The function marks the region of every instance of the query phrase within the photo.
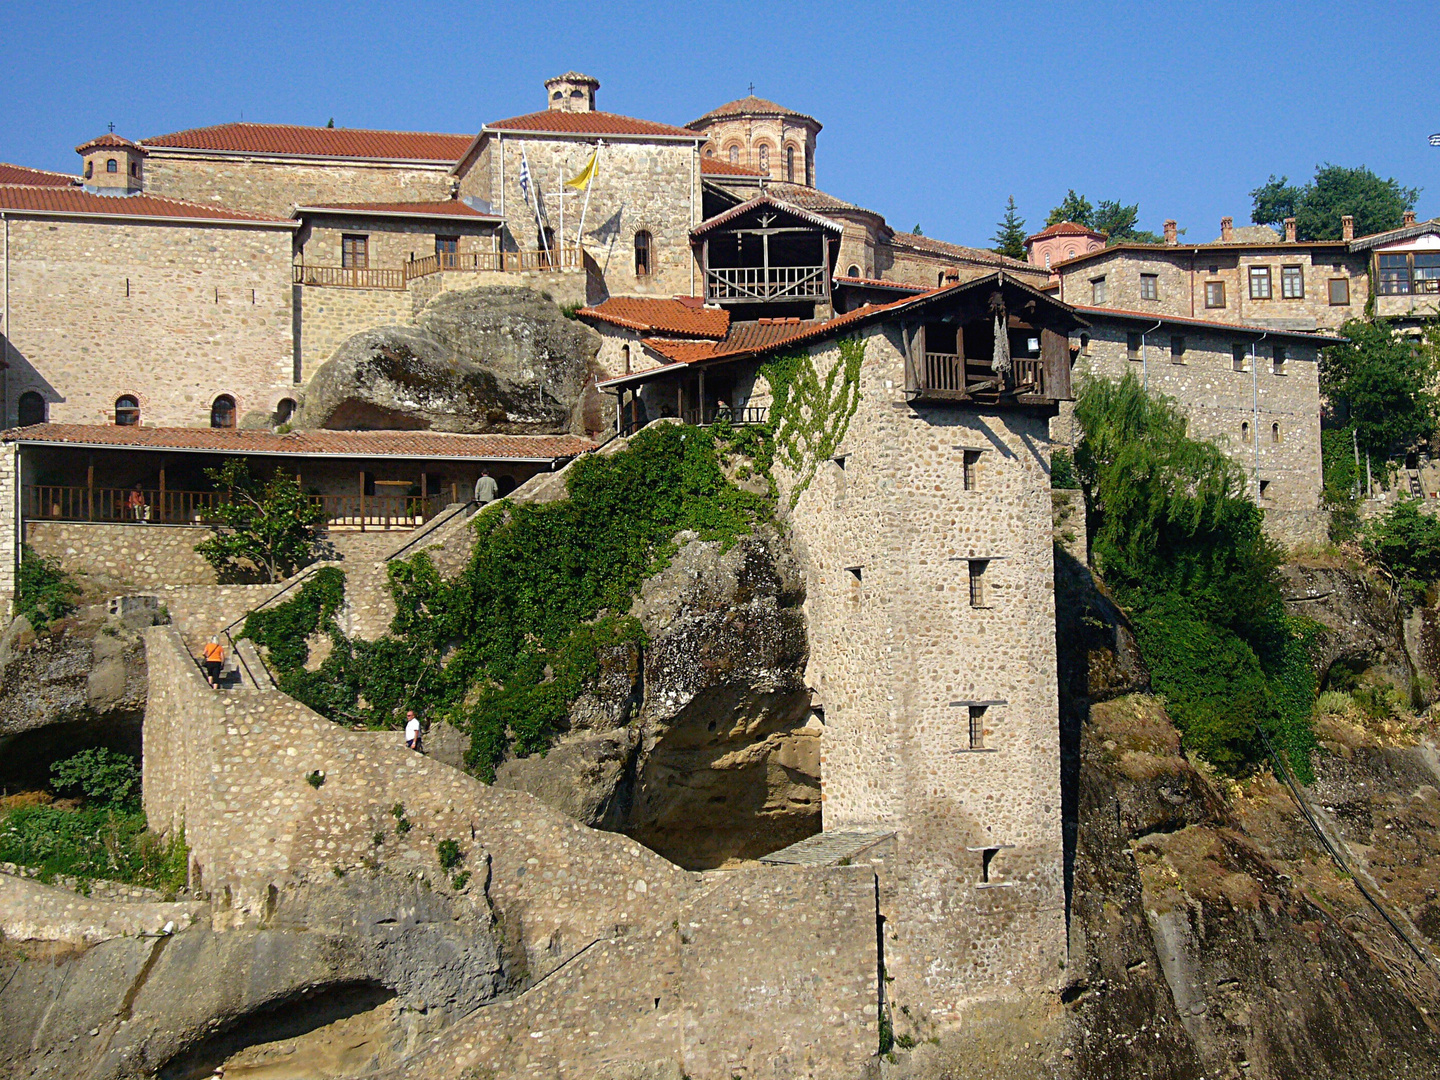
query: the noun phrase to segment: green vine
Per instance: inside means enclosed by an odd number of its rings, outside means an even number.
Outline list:
[[[771,387],[772,401],[767,425],[774,439],[776,457],[796,477],[787,503],[792,510],[814,478],[820,463],[833,457],[847,431],[860,399],[860,376],[866,347],[862,339],[851,337],[838,341],[840,358],[821,379],[808,352],[800,351],[779,355],[759,370]]]
[[[282,672],[303,667],[309,658],[308,638],[317,632],[329,630],[335,626],[334,617],[344,600],[345,573],[337,567],[322,567],[303,583],[294,597],[273,607],[250,612],[238,637],[249,639],[266,650],[271,664]]]

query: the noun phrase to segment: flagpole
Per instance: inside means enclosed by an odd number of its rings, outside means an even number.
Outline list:
[[[595,153],[595,168],[586,187],[586,196],[582,208],[579,225],[577,229],[577,248],[583,251],[583,228],[591,192],[598,174],[599,160],[599,153],[603,145],[603,140],[597,140],[597,145]]]
[[[548,242],[542,222],[538,196],[538,186],[528,164],[528,153],[522,145],[522,159],[524,163],[526,172],[531,178],[531,193],[532,205],[542,250],[545,254],[548,263],[550,256]]]
[[[560,265],[563,270],[565,261],[564,250],[565,220],[565,201],[566,189],[562,172],[560,177],[559,192],[560,205],[559,210],[559,225]]]

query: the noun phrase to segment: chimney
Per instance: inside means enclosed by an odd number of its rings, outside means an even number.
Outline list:
[[[551,111],[584,112],[596,111],[596,95],[600,84],[598,80],[577,72],[572,71],[545,81],[547,108]]]
[[[1163,224],[1164,243],[1168,245],[1175,245],[1178,243],[1177,222],[1172,219],[1166,219]]]
[[[1408,210],[1403,213],[1402,220],[1402,226],[1413,226],[1416,222],[1416,213],[1412,210]]]
[[[1345,241],[1350,241],[1354,239],[1354,219],[1352,215],[1343,215],[1341,219],[1342,225],[1342,239]]]
[[[1233,242],[1233,217],[1226,216],[1221,218],[1221,234],[1220,241],[1227,244]]]
[[[1284,219],[1284,238],[1287,243],[1292,243],[1296,242],[1297,233],[1296,226],[1296,219],[1293,217],[1288,217]]]

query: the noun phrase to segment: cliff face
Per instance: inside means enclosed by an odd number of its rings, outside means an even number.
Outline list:
[[[497,784],[528,791],[587,824],[627,833],[671,860],[689,868],[705,868],[774,851],[819,830],[820,726],[809,718],[810,697],[803,678],[806,655],[802,577],[781,536],[767,528],[728,549],[681,534],[680,549],[666,570],[646,581],[630,612],[641,621],[648,639],[643,650],[619,648],[603,664],[600,679],[571,709],[570,730],[545,755],[507,761],[497,769]]]

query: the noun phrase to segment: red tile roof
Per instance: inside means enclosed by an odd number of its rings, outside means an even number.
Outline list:
[[[0,209],[18,212],[32,212],[49,215],[62,215],[189,220],[198,219],[257,223],[295,227],[294,222],[245,213],[213,206],[142,194],[115,196],[93,194],[76,187],[66,188],[23,185],[0,185]]]
[[[174,148],[218,152],[442,162],[452,163],[459,160],[472,142],[473,135],[462,135],[236,122],[188,130],[143,140],[144,148]]]
[[[1108,234],[1089,229],[1070,221],[1062,221],[1046,228],[1026,238],[1027,244],[1040,239],[1056,236],[1086,236],[1104,240]]]
[[[296,213],[332,212],[341,214],[397,216],[474,218],[484,220],[501,220],[498,215],[483,213],[458,200],[426,202],[368,203],[346,203],[334,202],[296,207]]]
[[[12,164],[0,163],[0,185],[20,185],[54,187],[64,187],[77,186],[80,182],[78,177],[65,174],[40,170]]]
[[[1275,336],[1286,336],[1335,343],[1337,335],[1294,330],[1286,330],[1264,325],[1233,323],[1170,315],[1160,312],[1144,312],[1116,308],[1073,305],[1076,311],[1088,316],[1111,316],[1128,319],[1159,321],[1164,323],[1190,326],[1198,328],[1212,328]]]
[[[693,128],[705,125],[706,121],[716,120],[748,115],[765,116],[774,116],[805,120],[817,124],[817,131],[821,125],[814,118],[752,94],[719,106],[686,126]]]
[[[841,276],[837,275],[834,279],[835,283],[839,284],[865,288],[879,288],[906,292],[914,294],[929,291],[931,287],[887,280],[850,276]]]
[[[573,112],[558,110],[546,110],[485,124],[487,130],[599,135],[662,136],[700,141],[704,137],[692,131],[666,124],[626,117],[601,111]],[[463,148],[457,158],[465,152]]]
[[[104,134],[81,144],[75,148],[77,153],[84,153],[91,149],[102,148],[112,148],[132,150],[141,149],[135,142],[112,133]]]
[[[707,156],[701,159],[701,174],[716,175],[728,175],[761,178],[769,174],[747,166],[739,165],[717,157]]]
[[[727,311],[696,306],[679,299],[627,297],[611,297],[599,305],[580,309],[577,314],[637,331],[663,335],[680,335],[691,337],[723,338],[730,326],[730,315]]]
[[[514,460],[545,460],[576,455],[596,447],[594,442],[572,435],[457,434],[427,431],[344,431],[310,430],[278,434],[265,430],[216,429],[64,424],[40,424],[6,431],[0,437],[7,442],[53,443],[126,449],[183,450],[269,455]]]

